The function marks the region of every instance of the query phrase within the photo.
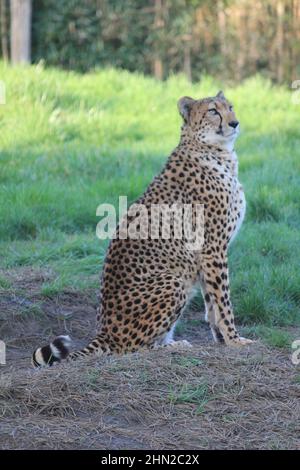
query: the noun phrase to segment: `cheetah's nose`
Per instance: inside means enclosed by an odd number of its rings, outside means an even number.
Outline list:
[[[239,122],[237,121],[231,121],[230,123],[229,121],[229,126],[230,126],[234,128],[236,128],[239,124]]]

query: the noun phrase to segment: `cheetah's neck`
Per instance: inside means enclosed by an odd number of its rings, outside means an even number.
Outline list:
[[[222,167],[226,167],[232,175],[237,178],[238,176],[238,158],[233,146],[229,148],[221,148],[220,146],[197,142],[190,137],[188,133],[182,132],[178,149],[182,150],[184,155],[188,158],[196,159],[201,164],[205,163],[205,166],[210,166],[219,169]]]

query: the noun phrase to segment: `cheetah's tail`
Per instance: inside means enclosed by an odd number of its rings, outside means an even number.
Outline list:
[[[95,354],[100,357],[103,354],[110,354],[110,351],[106,341],[103,335],[99,334],[85,347],[83,349],[70,352],[72,342],[70,337],[62,335],[57,337],[49,344],[45,346],[37,348],[32,355],[32,363],[34,367],[52,366],[56,362],[66,359],[70,361],[76,360],[77,358],[89,356]]]
[[[56,338],[49,344],[45,346],[37,348],[34,352],[32,356],[32,365],[35,367],[52,366],[55,362],[59,362],[63,359],[67,358],[70,352],[71,343],[72,343],[70,336],[61,335]]]

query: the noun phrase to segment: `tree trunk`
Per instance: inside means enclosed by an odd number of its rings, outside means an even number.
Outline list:
[[[250,7],[247,12],[249,28],[249,50],[248,54],[249,68],[249,73],[253,75],[257,70],[257,63],[260,56],[258,48],[258,21],[262,14],[261,2],[257,0],[255,10],[251,3]],[[263,40],[263,38],[260,39]]]
[[[245,76],[246,72],[246,63],[247,55],[246,57],[247,38],[246,33],[247,35],[247,30],[246,26],[247,18],[246,19],[244,4],[238,4],[236,7],[235,15],[237,31],[237,38],[238,42],[236,62],[235,73],[235,77],[237,81],[241,81],[244,76]]]
[[[299,16],[300,10],[300,6],[298,0],[291,0],[291,24],[289,30],[289,38],[290,60],[290,80],[293,81],[297,79],[297,63],[299,63],[299,49],[296,47],[299,43],[299,26],[300,14]]]
[[[184,65],[183,63],[184,72],[187,78],[191,83],[192,79],[192,75],[191,58],[191,50],[190,41],[189,39],[185,41],[184,48]]]
[[[284,6],[283,1],[279,0],[277,2],[277,36],[276,40],[277,48],[277,80],[280,84],[283,81],[284,69],[283,59],[284,55],[284,27],[283,23],[284,11]]]
[[[220,52],[222,57],[221,62],[222,60],[222,72],[226,71],[227,48],[226,35],[226,28],[227,26],[226,21],[226,17],[224,1],[222,0],[218,0],[217,5],[218,26],[219,38],[220,48]]]
[[[13,64],[24,63],[29,63],[31,59],[31,24],[32,2],[31,0],[10,0],[11,10],[11,60]]]
[[[161,59],[156,56],[154,59],[154,75],[156,79],[162,80],[163,76],[163,67]]]
[[[159,49],[159,48],[156,44],[155,46],[153,68],[154,75],[156,79],[162,80],[163,76],[163,64],[160,56]],[[154,28],[157,29],[161,28],[163,26],[162,9],[162,0],[155,0],[154,7],[155,9]]]
[[[1,32],[1,42],[2,56],[5,61],[8,61],[9,57],[8,40],[7,16],[7,6],[6,1],[8,0],[0,0],[0,12]]]

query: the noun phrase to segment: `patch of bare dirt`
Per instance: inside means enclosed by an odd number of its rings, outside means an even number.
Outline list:
[[[195,321],[200,314],[189,312],[180,334],[194,344],[193,349],[184,351],[157,350],[118,357],[96,359],[92,358],[39,371],[30,368],[30,358],[33,348],[54,336],[66,332],[73,336],[77,348],[93,335],[96,298],[95,292],[66,292],[54,299],[41,298],[39,291],[47,273],[27,269],[9,274],[13,287],[0,294],[0,338],[7,342],[7,365],[0,368],[0,449],[247,449],[300,449],[300,371],[292,364],[289,351],[268,348],[259,342],[250,347],[237,350],[213,344],[208,330],[204,323]]]

